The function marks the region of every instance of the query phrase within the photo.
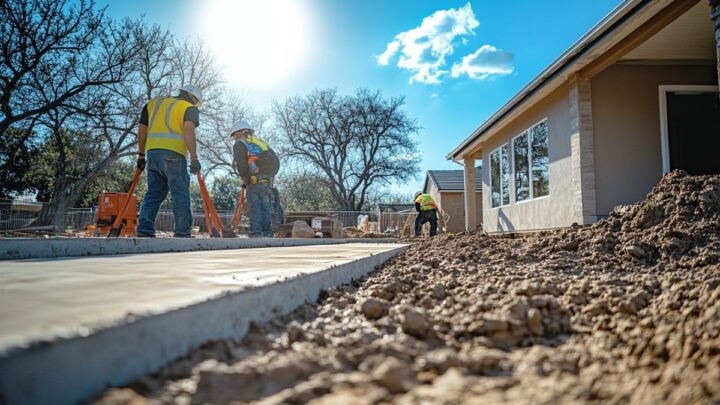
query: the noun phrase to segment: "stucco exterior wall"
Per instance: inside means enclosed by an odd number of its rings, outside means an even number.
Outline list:
[[[601,218],[609,213],[616,205],[633,203],[641,200],[662,177],[662,165],[658,85],[705,84],[716,85],[716,75],[713,65],[699,66],[678,65],[672,66],[615,64],[592,79],[592,101],[597,215]]]
[[[464,196],[464,192],[441,192],[441,202],[439,204],[442,210],[448,214],[450,218],[447,224],[447,231],[453,233],[463,232],[465,229],[465,217]],[[482,192],[476,192],[476,208],[477,218],[482,218]]]
[[[424,192],[431,195],[436,204],[441,205],[441,197],[442,197],[438,189],[433,181],[428,181],[428,185]]]
[[[482,158],[484,163],[482,176],[483,188],[482,198],[483,204],[482,215],[483,229],[490,233],[549,229],[571,225],[573,216],[572,210],[573,188],[571,172],[571,162],[568,85],[563,85],[537,104],[526,111],[496,135],[482,144]],[[511,199],[509,205],[495,208],[491,208],[490,175],[490,153],[502,145],[511,142],[511,139],[547,117],[549,130],[548,153],[550,162],[549,173],[549,196],[516,203],[513,177],[510,178],[510,189]]]

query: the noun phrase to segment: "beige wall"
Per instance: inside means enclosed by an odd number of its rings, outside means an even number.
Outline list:
[[[572,209],[573,187],[571,174],[569,109],[568,96],[569,86],[563,85],[536,105],[526,111],[495,136],[482,145],[483,171],[482,175],[483,185],[483,204],[482,217],[484,230],[491,233],[498,232],[537,230],[567,226],[572,223],[573,214]],[[522,202],[516,205],[514,198],[514,185],[512,175],[510,181],[511,204],[505,207],[491,208],[491,198],[489,178],[490,161],[489,156],[496,148],[506,143],[533,125],[546,118],[548,119],[549,133],[549,180],[550,192],[549,196]]]
[[[435,202],[439,205],[441,205],[441,195],[438,190],[434,182],[430,180],[428,182],[428,187],[423,191],[427,194],[430,194]]]
[[[663,85],[698,84],[716,84],[715,66],[682,66],[626,65],[619,64],[610,67],[592,79],[592,101],[597,215],[607,215],[616,205],[633,203],[642,199],[662,177],[662,167],[658,86]]]
[[[440,208],[450,216],[450,218],[447,224],[447,231],[453,233],[463,232],[465,229],[465,217],[464,196],[464,192],[441,192],[441,199],[439,203]],[[482,192],[476,192],[476,212],[477,218],[482,218]]]
[[[465,217],[464,196],[464,192],[440,192],[432,181],[428,181],[428,187],[424,191],[431,195],[440,208],[450,216],[447,226],[447,232],[456,233],[461,232],[465,230]],[[476,192],[476,208],[477,218],[482,218],[483,205],[482,192]]]

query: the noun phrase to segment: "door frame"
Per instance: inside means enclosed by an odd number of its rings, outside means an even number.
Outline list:
[[[699,93],[718,92],[718,86],[712,85],[658,85],[659,91],[660,125],[661,147],[663,174],[670,172],[669,144],[667,114],[667,92],[695,92]]]

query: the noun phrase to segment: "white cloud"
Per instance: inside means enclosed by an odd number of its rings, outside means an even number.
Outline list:
[[[430,97],[433,98],[439,97],[439,94],[437,93],[432,93]]]
[[[477,51],[462,58],[462,62],[453,64],[451,76],[456,78],[464,74],[473,79],[483,80],[492,75],[504,75],[512,73],[514,69],[512,64],[513,54],[509,52],[501,50],[486,44],[479,48]]]
[[[393,41],[388,44],[384,53],[377,57],[378,64],[384,66],[388,64],[390,59],[397,51],[400,45],[399,41]]]
[[[450,72],[441,68],[446,65],[446,57],[454,52],[453,44],[456,38],[474,34],[473,29],[477,27],[479,23],[474,14],[471,6],[469,2],[461,8],[437,11],[430,16],[424,18],[420,26],[396,35],[394,40],[387,45],[385,52],[377,57],[378,65],[388,65],[392,57],[399,53],[397,66],[412,72],[410,83],[417,81],[423,83],[439,83],[441,76]]]

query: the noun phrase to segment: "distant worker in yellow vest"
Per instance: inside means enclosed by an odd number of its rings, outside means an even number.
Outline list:
[[[437,206],[431,195],[418,192],[415,195],[415,207],[418,212],[415,222],[415,236],[420,236],[422,227],[426,222],[430,222],[430,237],[435,236],[437,232],[437,225],[438,221],[437,212]]]
[[[191,237],[192,215],[189,189],[190,177],[188,173],[187,153],[190,157],[190,173],[196,174],[202,169],[197,156],[195,131],[199,124],[199,107],[202,103],[202,93],[199,87],[192,85],[185,85],[180,89],[177,97],[158,97],[151,100],[145,105],[140,116],[138,136],[139,152],[137,168],[143,171],[147,165],[148,188],[141,206],[137,231],[138,237],[155,237],[155,220],[161,204],[170,191],[174,218],[174,237]]]
[[[232,125],[230,135],[235,141],[233,149],[234,156],[233,167],[243,180],[243,187],[246,187],[250,211],[250,238],[262,237],[273,238],[272,226],[274,216],[281,224],[283,215],[279,200],[277,191],[273,186],[274,176],[278,173],[280,165],[278,156],[270,146],[255,135],[255,131],[251,124],[241,119]]]

